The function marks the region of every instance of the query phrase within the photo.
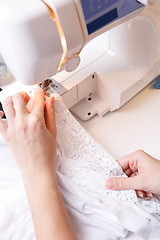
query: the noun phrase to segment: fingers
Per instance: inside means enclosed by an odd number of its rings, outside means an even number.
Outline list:
[[[12,100],[13,98],[13,102],[16,116],[22,115],[26,113],[28,113],[28,111],[26,107],[27,104],[30,98],[29,95],[25,92],[19,92],[21,93],[17,93],[13,96]]]
[[[137,197],[142,198],[146,197],[146,195],[145,191],[140,190],[136,190]]]
[[[45,106],[45,119],[46,125],[49,131],[54,135],[55,135],[56,131],[55,116],[54,104],[55,100],[53,96],[52,98],[50,98],[47,102]]]
[[[6,98],[3,104],[3,109],[5,113],[6,117],[9,123],[10,121],[11,120],[15,117],[15,110],[13,104],[13,98],[10,96]]]
[[[44,93],[42,89],[40,88],[36,90],[35,95],[33,100],[31,102],[30,99],[31,99],[27,93],[25,92],[16,93],[13,97],[7,97],[3,104],[3,108],[8,121],[9,122],[11,122],[15,116],[21,116],[33,110],[44,114]],[[26,107],[27,103],[29,106]]]
[[[30,96],[25,92],[20,92],[20,93],[22,96],[26,105],[27,105],[28,101],[30,100]]]
[[[152,176],[150,173],[150,169],[154,166],[153,162],[153,158],[143,151],[139,150],[119,160],[118,161],[124,172],[128,177],[128,178],[121,177],[111,178],[107,180],[106,185],[107,188],[115,190],[124,190],[135,189],[138,197],[142,198],[145,197],[152,197],[154,196],[152,192],[156,192],[154,188],[155,187],[150,186],[149,182],[151,182]],[[152,165],[151,163],[152,160]],[[159,177],[159,172],[158,175]]]
[[[150,192],[146,192],[141,190],[136,190],[137,197],[142,198],[146,197],[150,198],[154,197],[154,194]]]
[[[154,194],[150,192],[146,192],[146,197],[150,197],[148,198],[154,197]]]
[[[124,172],[128,177],[132,175],[133,172],[132,171],[129,167],[128,169],[124,170]]]
[[[135,153],[131,153],[133,154],[130,154],[122,158],[117,161],[124,171],[125,170],[129,168],[131,167],[129,165],[130,161],[134,161],[135,159]]]
[[[140,182],[141,182],[140,176],[134,176],[136,177],[131,177],[127,178],[123,177],[109,178],[106,183],[106,187],[113,190],[125,190],[134,189],[141,190]]]
[[[34,97],[31,97],[27,104],[27,106],[28,112],[32,112],[33,107],[34,103]]]
[[[138,170],[138,167],[139,161],[143,161],[143,160],[146,156],[147,155],[144,151],[140,150],[137,151],[132,153],[124,157],[117,161],[122,168],[124,172],[125,171],[128,169],[131,169],[133,173],[134,172]]]
[[[35,92],[34,99],[33,98],[33,103],[32,107],[33,105],[33,110],[34,112],[38,112],[42,114],[44,114],[44,92],[42,88],[37,88]]]

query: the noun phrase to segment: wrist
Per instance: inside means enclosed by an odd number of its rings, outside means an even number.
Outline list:
[[[30,172],[22,174],[22,176],[24,187],[26,191],[27,195],[33,192],[38,194],[38,192],[42,193],[45,189],[47,189],[51,187],[54,189],[58,188],[57,187],[57,184],[55,171],[51,168],[52,169],[46,169],[40,170],[42,171],[37,170]]]

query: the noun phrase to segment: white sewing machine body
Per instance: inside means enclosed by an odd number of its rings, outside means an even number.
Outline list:
[[[160,34],[160,5],[146,7],[135,0],[126,0],[106,1],[97,2],[98,5],[92,0],[89,6],[86,0],[71,0],[63,1],[53,0],[39,1],[41,0],[13,1],[9,0],[7,1],[1,1],[0,19],[2,19],[0,27],[2,36],[0,39],[0,50],[7,64],[16,78],[26,84],[31,84],[41,81],[56,74],[53,78],[56,82],[55,90],[59,91],[67,106],[72,111],[82,120],[86,120],[97,114],[101,116],[120,107],[147,85],[151,81],[160,74],[160,51],[158,47]],[[140,1],[145,4],[147,1]],[[104,19],[108,22],[103,23]],[[149,1],[154,3],[157,1]]]
[[[90,42],[85,46],[80,55],[81,57],[81,62],[78,68],[74,72],[70,73],[62,72],[55,76],[54,78],[57,82],[61,82],[66,91],[62,96],[68,108],[78,116],[81,120],[88,120],[96,114],[102,116],[108,112],[113,111],[119,108],[140,91],[160,74],[160,13],[160,4],[153,7],[147,7],[136,16],[129,20],[101,35]]]
[[[123,24],[113,23],[108,27],[109,30],[91,41],[84,47],[80,54],[81,62],[77,69],[72,72],[61,71],[51,79],[56,80],[55,89],[59,91],[67,106],[82,119],[86,120],[97,114],[101,116],[120,107],[135,95],[156,77],[160,74],[160,4],[152,7],[143,7],[132,15],[127,17],[127,20],[120,20]],[[155,132],[149,131],[151,142],[147,140],[148,136],[143,131],[147,132],[147,128],[138,134],[143,124],[145,125],[145,116],[142,122],[136,130],[133,127],[135,122],[139,122],[138,117],[134,111],[126,114],[122,114],[124,118],[120,118],[116,111],[114,118],[107,119],[107,116],[103,118],[94,118],[88,122],[79,121],[85,126],[89,125],[88,130],[90,129],[93,136],[103,144],[117,159],[132,151],[139,146],[146,141],[146,150],[148,150],[148,146],[152,145],[153,149],[159,154],[159,146],[155,147],[155,142],[158,143],[159,138],[155,138]],[[20,50],[20,36],[15,36],[15,43],[6,48],[8,41],[4,42],[3,55],[8,65],[9,66],[11,60],[13,64],[16,57],[17,60],[17,71],[19,72],[19,66],[23,67],[28,59],[24,52]],[[42,70],[46,68],[48,63],[50,68],[50,61],[57,61],[56,67],[58,68],[59,64],[59,60],[55,59],[56,53],[51,52],[52,57],[47,61],[42,60],[39,66],[34,69],[35,65],[29,65],[33,68],[32,75],[30,71],[30,76],[35,74],[37,78],[42,77],[41,80],[45,80],[46,76]],[[57,55],[61,60],[62,48],[60,41],[57,46],[61,51]],[[11,54],[13,58],[5,58],[5,54],[9,51],[13,48]],[[22,90],[15,83],[16,89],[12,89],[12,92]],[[151,123],[156,132],[156,124],[153,124],[154,121],[151,116]],[[29,76],[27,69],[22,68],[22,75],[26,69],[27,76],[26,80]],[[31,56],[37,57],[39,53],[34,51]],[[159,115],[154,114],[157,110],[154,113],[149,111],[149,115],[156,115],[155,120]],[[143,98],[138,98],[138,102],[143,102]],[[14,29],[12,29],[11,35],[14,36]],[[29,40],[23,42],[27,46]],[[106,122],[107,127],[104,129],[104,122]],[[58,69],[51,67],[51,71]],[[156,97],[153,103],[158,102]],[[134,239],[139,239],[137,234]],[[127,115],[127,123],[124,121]],[[130,133],[127,129],[133,129]],[[109,131],[111,125],[114,127]],[[15,55],[18,48],[18,55]],[[149,106],[150,98],[147,102]],[[139,107],[138,115],[141,110]],[[44,52],[40,50],[39,54]],[[46,38],[45,31],[43,34]],[[152,140],[156,141],[151,144]],[[8,0],[0,0],[0,2]],[[59,41],[59,37],[55,38]],[[27,47],[25,49],[27,55]],[[152,104],[150,102],[150,110]],[[137,109],[137,102],[135,108]],[[116,131],[114,128],[116,125]],[[117,129],[120,129],[118,133]],[[150,94],[149,90],[147,93]]]

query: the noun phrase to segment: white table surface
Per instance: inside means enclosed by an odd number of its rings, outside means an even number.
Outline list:
[[[86,122],[78,120],[81,124],[102,146],[108,150],[115,159],[118,159],[138,149],[142,149],[156,158],[160,159],[160,90],[154,89],[153,87],[153,83],[152,83],[144,89],[127,103],[118,110],[114,111],[116,112],[109,113],[103,117],[95,116],[90,120]],[[126,239],[131,240],[138,240],[143,239],[134,234],[130,234]]]
[[[95,116],[90,120],[85,122],[85,121],[78,120],[84,128],[105,148],[111,153],[114,158],[118,159],[122,157],[127,154],[139,149],[142,149],[155,157],[160,158],[160,90],[154,89],[153,87],[154,83],[151,83],[127,103],[119,109],[113,112],[107,114],[103,117]]]

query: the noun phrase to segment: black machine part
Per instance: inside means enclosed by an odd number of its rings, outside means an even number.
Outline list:
[[[0,111],[3,111],[4,113],[1,101],[0,103]],[[5,113],[3,116],[4,119],[6,119]],[[4,89],[0,88],[0,92],[1,91]]]

